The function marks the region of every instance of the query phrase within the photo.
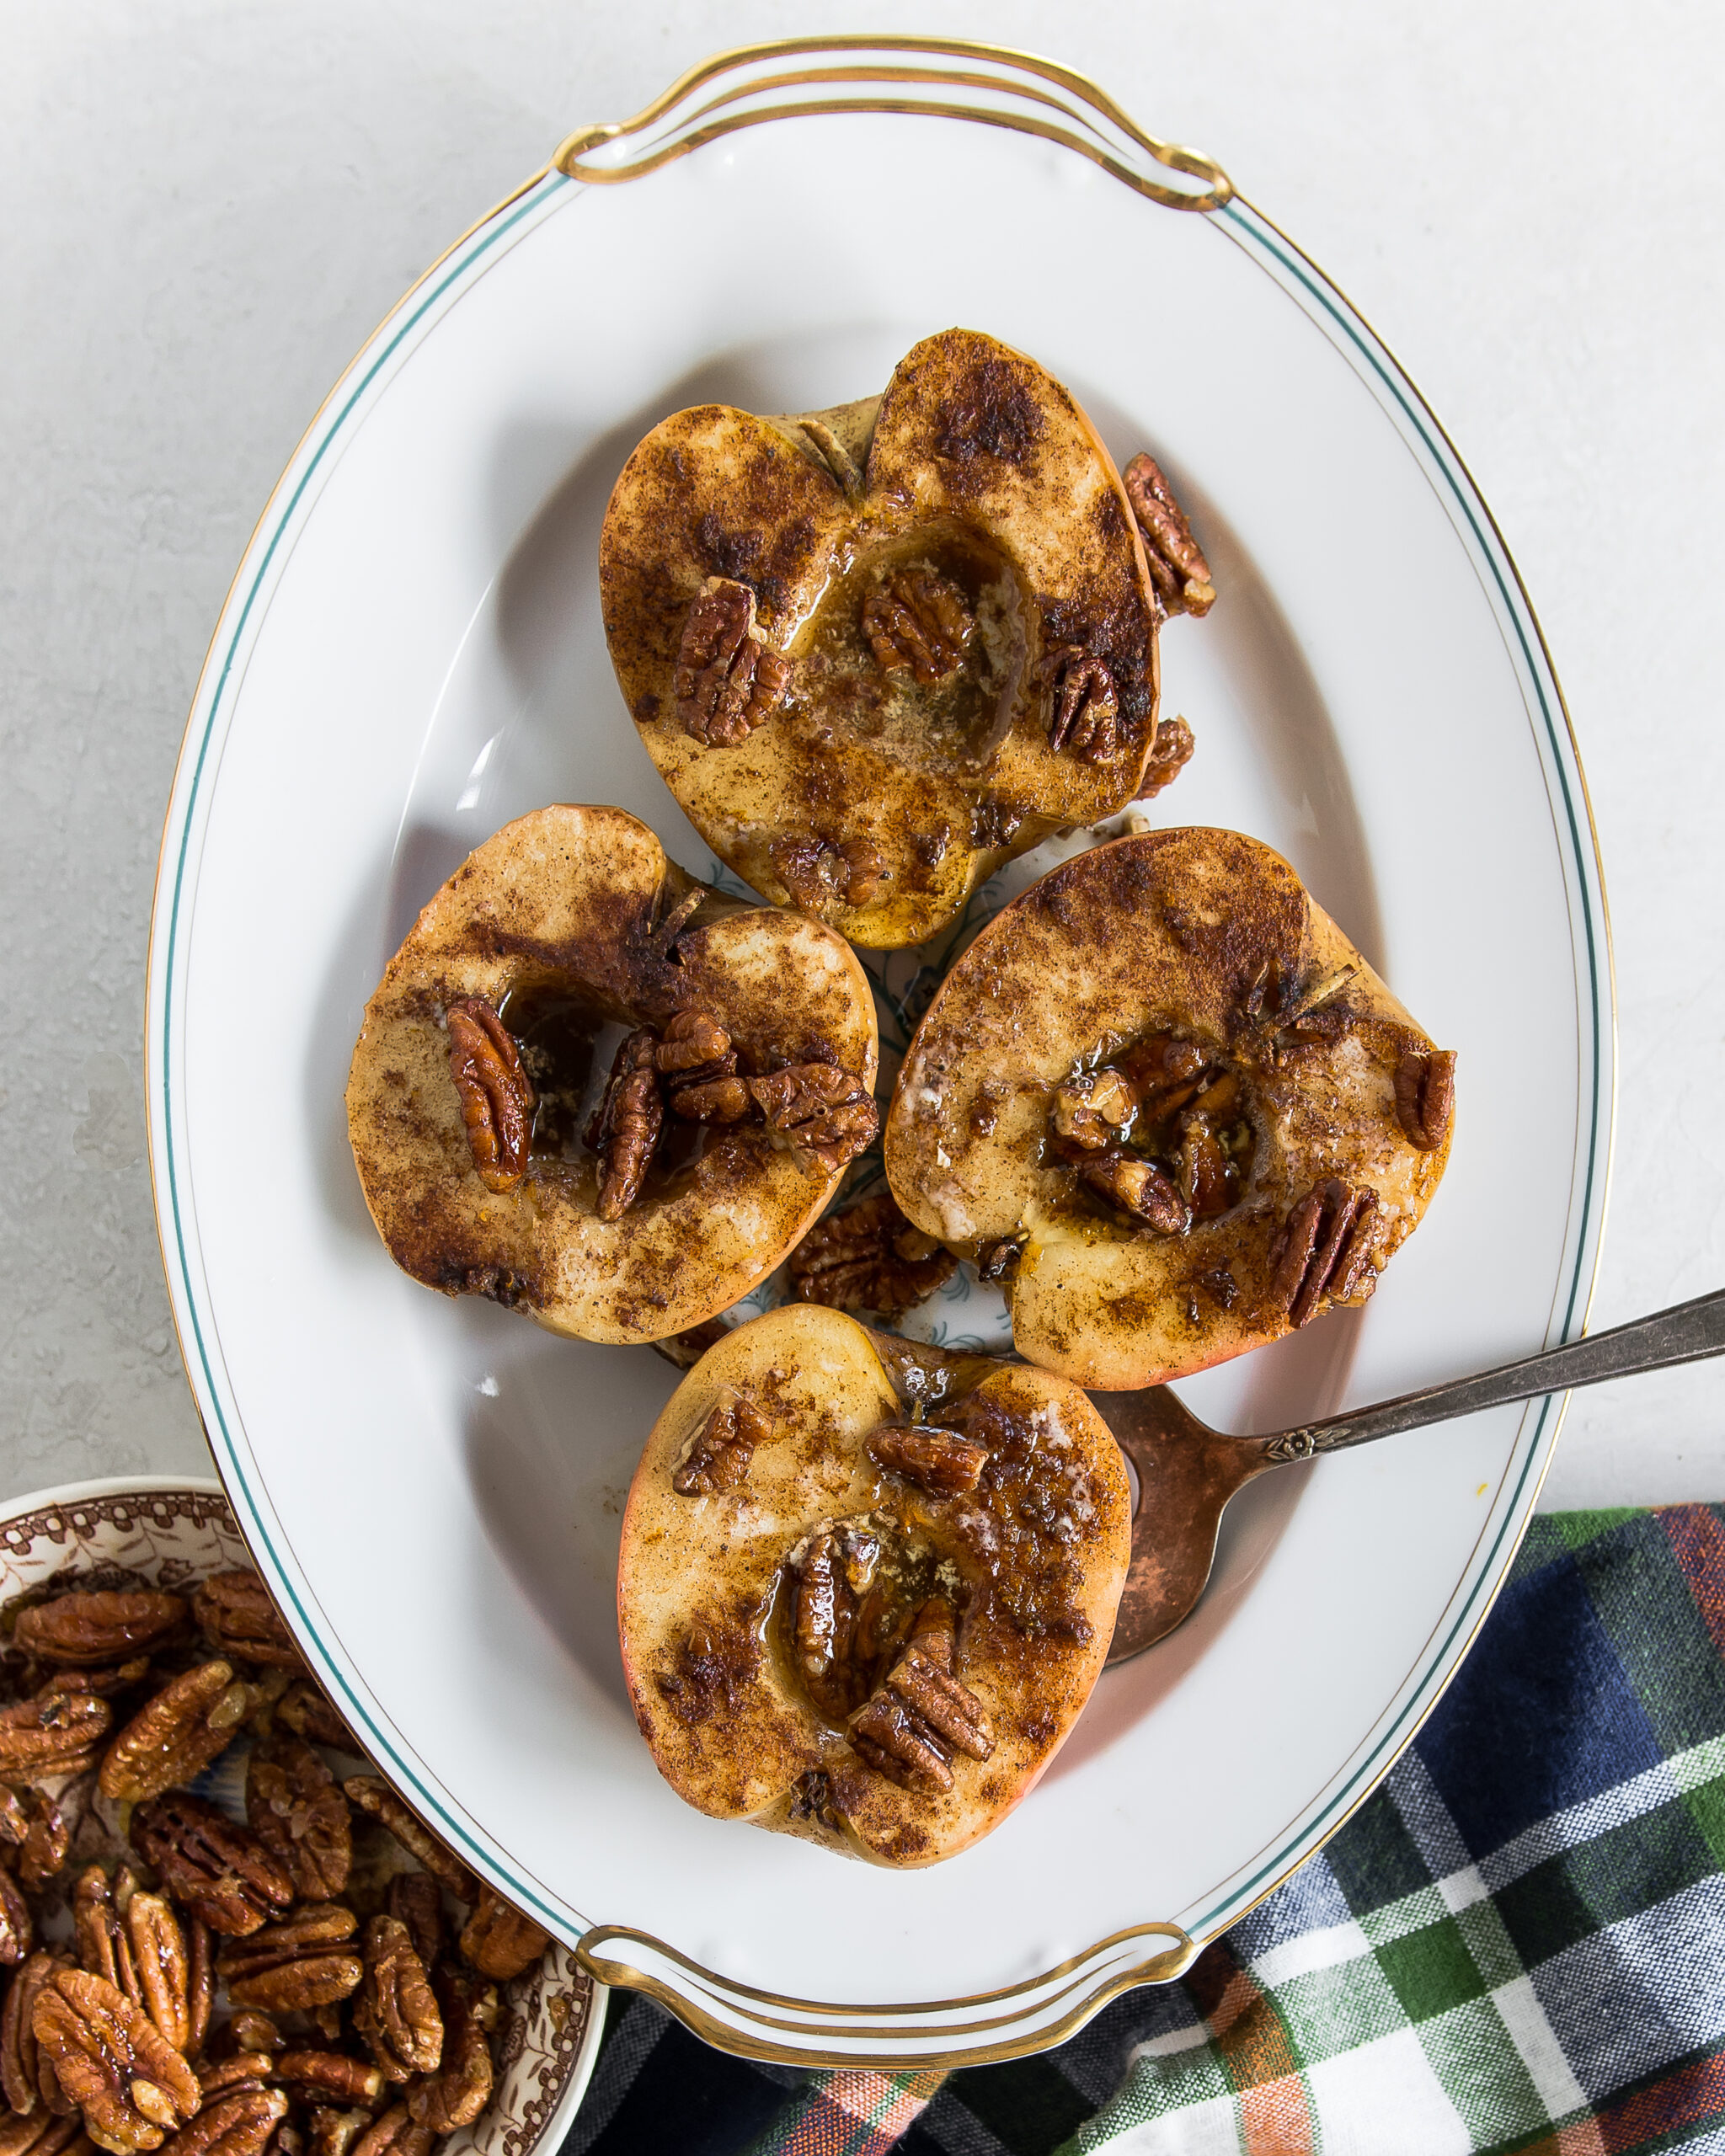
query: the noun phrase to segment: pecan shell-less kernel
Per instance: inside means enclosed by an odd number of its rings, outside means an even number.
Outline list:
[[[0,1780],[16,1785],[80,1771],[93,1762],[93,1752],[111,1727],[112,1710],[106,1700],[85,1692],[55,1692],[0,1707]]]
[[[248,1826],[291,1877],[299,1895],[316,1902],[340,1895],[346,1889],[352,1861],[351,1819],[348,1802],[318,1753],[301,1739],[279,1736],[254,1748],[247,1764],[246,1806]]]
[[[601,1106],[585,1134],[588,1145],[599,1156],[598,1217],[606,1221],[619,1220],[637,1199],[663,1128],[664,1108],[656,1064],[657,1040],[651,1029],[643,1027],[629,1034],[618,1049]]]
[[[1052,750],[1098,764],[1108,762],[1119,753],[1119,700],[1113,677],[1106,662],[1077,646],[1065,646],[1040,661],[1036,673],[1049,687],[1049,741]]]
[[[1061,1085],[1055,1090],[1051,1114],[1052,1129],[1065,1150],[1081,1152],[1102,1152],[1116,1141],[1121,1132],[1130,1127],[1141,1104],[1137,1089],[1123,1072],[1108,1066]]]
[[[1122,477],[1144,544],[1146,562],[1159,598],[1169,614],[1184,611],[1200,617],[1209,611],[1216,596],[1208,563],[1160,467],[1147,453],[1141,452],[1129,462]]]
[[[497,2019],[498,1997],[494,1985],[478,1980],[466,1971],[446,1965],[433,1972],[433,1987],[444,2021],[445,2034],[442,2058],[437,2074],[411,2085],[406,2097],[411,2118],[440,2134],[473,2122],[483,2111],[491,2097],[495,2076],[487,2032]]]
[[[1290,1213],[1274,1265],[1272,1288],[1295,1327],[1303,1326],[1316,1312],[1322,1299],[1338,1303],[1369,1292],[1376,1282],[1372,1262],[1378,1202],[1374,1189],[1353,1187],[1332,1177],[1308,1192]]]
[[[405,2102],[398,2102],[382,2113],[351,2145],[348,2156],[429,2156],[436,2137],[433,2130],[413,2120]]]
[[[955,1750],[978,1760],[987,1760],[995,1748],[988,1722],[978,1697],[941,1665],[939,1648],[932,1655],[914,1638],[880,1689],[850,1718],[851,1744],[869,1766],[900,1786],[934,1795],[952,1788],[949,1759]]]
[[[879,1465],[937,1497],[952,1497],[975,1489],[989,1457],[987,1448],[939,1428],[916,1426],[886,1426],[874,1432],[868,1440],[868,1450]]]
[[[111,1800],[143,1802],[192,1779],[227,1748],[258,1702],[257,1689],[238,1678],[231,1662],[217,1659],[182,1673],[155,1696],[114,1739],[103,1760],[99,1780],[100,1790]]]
[[[1116,1155],[1084,1164],[1079,1170],[1080,1180],[1108,1203],[1146,1225],[1157,1234],[1171,1236],[1183,1234],[1191,1226],[1192,1209],[1172,1180],[1152,1162]]]
[[[681,1012],[672,1017],[655,1049],[655,1067],[666,1077],[687,1084],[699,1076],[722,1075],[718,1066],[735,1069],[730,1034],[711,1014],[697,1010]]]
[[[40,2108],[26,2117],[9,2111],[0,2117],[0,2156],[61,2156],[85,2136],[82,2117],[75,2111],[61,2118]]]
[[[441,2015],[426,1972],[415,1951],[405,1926],[387,1914],[379,1914],[367,1926],[365,1942],[365,1974],[353,2012],[354,2025],[387,2080],[399,2084],[435,2071],[441,2063],[444,2034]]]
[[[1140,801],[1154,798],[1178,777],[1196,750],[1193,728],[1183,715],[1162,718],[1158,724],[1151,755],[1147,761],[1135,798]]]
[[[1453,1120],[1455,1100],[1454,1074],[1455,1054],[1454,1051],[1410,1051],[1402,1057],[1393,1077],[1397,1119],[1410,1144],[1421,1151],[1439,1150],[1447,1140]]]
[[[777,707],[790,681],[790,662],[756,633],[756,595],[750,586],[733,579],[709,576],[691,608],[681,638],[673,683],[678,719],[686,734],[709,748],[736,745]]]
[[[182,1630],[188,1606],[179,1595],[154,1590],[71,1592],[23,1611],[18,1620],[13,1636],[19,1646],[42,1661],[83,1668],[121,1662],[157,1647]]]
[[[211,2101],[166,2145],[172,2156],[263,2156],[279,2126],[287,2118],[291,2100],[282,2090],[254,2087],[235,2089]]]
[[[769,858],[793,903],[807,910],[818,913],[833,905],[865,906],[877,895],[886,873],[886,860],[878,843],[862,833],[840,841],[804,835],[778,838],[768,848]]]
[[[421,1822],[417,1815],[377,1776],[363,1774],[348,1777],[340,1786],[350,1804],[386,1828],[409,1855],[460,1901],[472,1905],[479,1890],[473,1873]]]
[[[17,1966],[26,1959],[35,1945],[35,1926],[31,1913],[19,1886],[8,1870],[0,1865],[0,1965]]]
[[[200,1584],[193,1596],[193,1614],[202,1633],[216,1652],[303,1673],[303,1663],[291,1636],[259,1575],[250,1570],[237,1570],[211,1577]]]
[[[425,1967],[434,1972],[441,1957],[446,1939],[441,1888],[431,1875],[425,1871],[399,1872],[389,1881],[386,1905],[387,1913],[405,1926]]]
[[[38,2047],[51,2059],[62,2089],[83,2113],[86,2129],[98,2145],[120,2156],[159,2148],[169,2134],[196,2115],[202,2100],[198,2079],[182,2056],[164,2039],[144,2012],[104,1978],[80,1970],[61,1970],[43,1986],[33,2004],[32,2021]]]
[[[70,1826],[54,1799],[41,1789],[30,1789],[14,1797],[26,1825],[17,1860],[19,1882],[26,1890],[39,1890],[65,1865],[70,1846]]]
[[[791,1065],[747,1083],[771,1129],[786,1137],[794,1150],[811,1158],[825,1173],[834,1173],[868,1147],[879,1131],[879,1109],[856,1075],[833,1065],[820,1062]]]
[[[135,2004],[141,2004],[142,1996],[132,1957],[130,1941],[116,1908],[113,1887],[104,1867],[93,1863],[80,1872],[72,1893],[74,1938],[79,1963],[88,1972],[100,1976]]]
[[[916,1306],[943,1286],[957,1269],[957,1260],[944,1247],[911,1224],[889,1193],[879,1193],[814,1224],[792,1253],[787,1265],[792,1295],[797,1300],[891,1316]]]
[[[371,2112],[362,2109],[340,2110],[328,2106],[317,2106],[311,2112],[308,2156],[349,2156],[356,2142],[372,2123]]]
[[[374,2104],[383,2095],[386,2079],[380,2068],[343,2053],[327,2050],[297,2049],[281,2052],[274,2062],[271,2073],[309,2101],[339,2106]]]
[[[689,1450],[672,1475],[672,1486],[681,1496],[705,1496],[740,1486],[745,1479],[755,1449],[772,1433],[769,1421],[756,1403],[734,1392],[721,1399],[691,1438]]]
[[[222,1947],[216,1969],[233,2004],[272,2015],[315,2008],[350,1996],[360,1984],[364,1972],[355,1936],[359,1924],[352,1911],[339,1904],[323,1903],[303,1907],[285,1921],[265,1925]]]
[[[686,1121],[726,1127],[746,1120],[753,1108],[746,1082],[732,1072],[679,1088],[669,1097],[672,1113]]]
[[[462,998],[446,1006],[450,1073],[457,1094],[475,1171],[487,1189],[501,1194],[517,1189],[526,1174],[531,1138],[536,1098],[515,1040],[492,1006],[481,996]]]
[[[274,2053],[253,2050],[237,2052],[212,2063],[202,2063],[197,2069],[204,2106],[236,2089],[261,2088],[273,2072]]]
[[[189,1916],[184,1922],[188,1961],[188,2039],[185,2049],[188,2056],[195,2057],[201,2052],[210,2028],[215,1988],[214,1958],[210,1928],[202,1919]]]
[[[174,1790],[141,1806],[133,1816],[130,1833],[134,1846],[158,1874],[163,1886],[188,1914],[226,1936],[247,1936],[292,1903],[294,1892],[291,1880],[252,1833],[230,1821],[217,1807],[185,1791]]]
[[[975,623],[970,609],[960,588],[930,568],[904,569],[878,584],[863,602],[861,629],[878,664],[886,672],[909,670],[918,686],[932,686],[950,676],[961,664]]]
[[[277,1703],[273,1712],[273,1723],[314,1744],[362,1758],[363,1750],[341,1716],[313,1681],[303,1677],[291,1684]]]
[[[481,1886],[475,1906],[459,1940],[462,1957],[483,1975],[501,1981],[511,1980],[539,1959],[549,1943],[549,1935],[487,1886]]]
[[[0,2014],[0,2088],[12,2112],[20,2116],[45,2115],[69,2116],[76,2110],[61,2091],[51,2061],[40,2057],[31,2020],[35,1998],[56,1972],[68,1965],[61,1956],[48,1950],[37,1950],[12,1978]]]
[[[168,1901],[159,1896],[141,1891],[133,1893],[124,1913],[125,1930],[142,2004],[162,2036],[184,2055],[189,2052],[191,2038],[190,1960],[184,1928]]]

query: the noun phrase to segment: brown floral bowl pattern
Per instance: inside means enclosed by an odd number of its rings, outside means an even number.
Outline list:
[[[98,1567],[123,1566],[152,1585],[177,1592],[209,1574],[252,1564],[227,1498],[215,1481],[185,1477],[85,1483],[36,1493],[0,1505],[0,1612],[17,1597],[51,1582],[69,1585]],[[497,2079],[493,2101],[479,2120],[446,2136],[441,2156],[527,2156],[542,2143],[554,2152],[580,2101],[596,2052],[605,1993],[578,1967],[571,1951],[553,1940],[538,1964],[504,1988],[504,2018],[495,2045]]]

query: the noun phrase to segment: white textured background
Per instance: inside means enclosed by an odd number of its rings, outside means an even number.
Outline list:
[[[204,1449],[173,1344],[152,1220],[139,1075],[143,972],[153,870],[174,754],[207,638],[252,522],[321,396],[380,317],[432,258],[583,120],[623,117],[712,48],[818,28],[933,30],[1036,48],[1093,74],[1150,130],[1202,147],[1327,270],[1385,338],[1449,425],[1514,550],[1554,650],[1590,777],[1614,916],[1621,1058],[1616,1177],[1595,1328],[1725,1283],[1721,782],[1725,776],[1725,160],[1718,145],[1725,16],[1701,5],[1469,0],[1237,0],[1226,10],[1151,4],[849,6],[754,0],[599,8],[590,0],[0,0],[0,719],[5,742],[0,1317],[0,1496],[80,1476],[201,1465]],[[1725,1421],[1708,1366],[1576,1396],[1546,1505],[1725,1497]],[[1002,275],[1027,274],[1001,233]]]

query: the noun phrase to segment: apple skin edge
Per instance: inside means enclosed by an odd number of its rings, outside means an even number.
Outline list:
[[[968,1430],[1013,1433],[993,1453],[974,1492],[943,1499],[882,1469],[866,1449],[870,1433],[911,1420],[865,1328],[836,1310],[790,1305],[730,1331],[683,1380],[647,1441],[625,1508],[618,1577],[619,1629],[626,1678],[637,1720],[661,1773],[683,1800],[716,1818],[742,1819],[882,1865],[916,1868],[954,1855],[998,1826],[1043,1773],[1076,1721],[1104,1663],[1130,1551],[1130,1489],[1115,1442],[1082,1392],[1048,1372],[989,1364],[981,1385],[942,1416]],[[953,1673],[982,1705],[993,1741],[989,1758],[953,1758],[951,1789],[936,1795],[900,1787],[862,1763],[840,1721],[818,1711],[799,1680],[788,1625],[793,1556],[825,1523],[865,1519],[935,1566],[959,1615]],[[671,1477],[717,1405],[740,1395],[761,1410],[768,1428],[738,1487],[694,1497],[676,1492]],[[1006,1558],[988,1550],[1008,1521]],[[1023,1528],[1022,1514],[1039,1510],[1043,1529]]]

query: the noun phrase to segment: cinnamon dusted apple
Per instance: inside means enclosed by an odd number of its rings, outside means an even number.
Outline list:
[[[643,740],[681,805],[718,856],[766,895],[820,915],[861,945],[889,948],[924,941],[952,918],[982,878],[1060,826],[1089,824],[1122,808],[1138,791],[1157,742],[1157,629],[1167,611],[1205,611],[1214,596],[1204,558],[1160,471],[1143,455],[1122,476],[1071,394],[1033,361],[980,334],[954,328],[923,341],[900,362],[882,396],[820,413],[768,417],[708,404],[667,418],[631,454],[608,506],[601,544],[601,595],[613,665]],[[1151,775],[1165,783],[1178,756]]]
[[[625,1512],[617,1588],[622,1646],[633,1705],[660,1771],[683,1799],[713,1817],[742,1819],[891,1865],[921,1866],[956,1854],[997,1825],[1044,1771],[1084,1705],[1105,1658],[1130,1551],[1130,1497],[1119,1450],[1083,1392],[1046,1372],[891,1342],[830,1309],[789,1305],[734,1330],[705,1354],[675,1393],[644,1447]]]
[[[846,1166],[875,1136],[877,1037],[872,997],[856,958],[833,931],[798,915],[723,899],[670,864],[650,829],[618,808],[558,805],[512,822],[473,854],[425,907],[368,1005],[347,1088],[350,1137],[371,1216],[398,1264],[429,1287],[487,1295],[560,1332],[611,1342],[649,1342],[704,1322],[765,1278],[830,1199]]]
[[[1365,1300],[1390,1257],[1417,1225],[1445,1170],[1453,1118],[1453,1057],[1439,1051],[1279,857],[1252,840],[1218,830],[1172,830],[1121,840],[1075,857],[1003,910],[955,963],[923,1019],[896,1084],[884,1144],[889,1186],[909,1220],[1004,1281],[1018,1352],[1088,1386],[1132,1389],[1207,1367],[1293,1331],[1328,1308]]]

